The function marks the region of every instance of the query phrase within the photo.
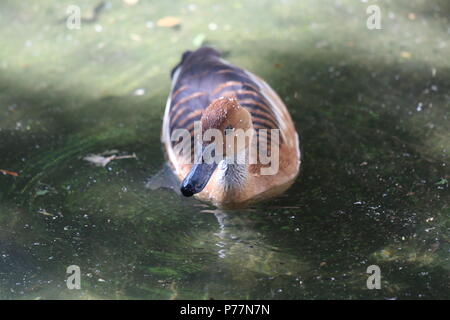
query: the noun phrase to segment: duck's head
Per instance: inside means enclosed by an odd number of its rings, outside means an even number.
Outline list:
[[[250,113],[233,98],[226,98],[222,97],[215,100],[206,108],[201,117],[202,131],[202,156],[198,163],[194,164],[189,172],[181,184],[180,190],[183,195],[189,197],[202,191],[205,187],[216,169],[218,164],[221,160],[234,161],[237,156],[249,148],[253,132],[253,127]]]

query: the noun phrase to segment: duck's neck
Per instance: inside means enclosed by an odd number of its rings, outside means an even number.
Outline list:
[[[247,164],[228,164],[224,161],[218,164],[219,174],[219,182],[223,187],[225,192],[236,191],[241,190],[244,186],[248,173]]]
[[[224,189],[225,194],[231,193],[230,194],[243,189],[245,185],[247,179],[248,173],[248,165],[245,159],[245,153],[237,156],[241,158],[240,161],[233,161],[227,162],[226,160],[222,160],[218,165],[219,175],[219,183]]]

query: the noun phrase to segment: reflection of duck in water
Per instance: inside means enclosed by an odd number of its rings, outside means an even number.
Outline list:
[[[255,222],[250,215],[252,215],[252,209],[244,209],[246,212],[238,211],[217,209],[213,210],[205,209],[201,213],[213,214],[217,220],[218,226],[212,237],[210,232],[202,236],[204,243],[209,243],[210,248],[216,252],[221,265],[226,265],[225,270],[229,270],[233,279],[240,279],[246,282],[248,281],[250,286],[255,277],[262,276],[293,276],[294,278],[310,268],[308,264],[299,257],[283,251],[281,248],[270,244],[269,240],[264,233],[260,233],[255,227]],[[257,214],[253,211],[253,215]]]
[[[264,199],[279,194],[287,189],[293,182],[299,171],[300,157],[298,136],[288,110],[275,92],[261,79],[247,71],[231,65],[220,58],[220,54],[214,49],[205,47],[193,52],[185,52],[181,62],[172,72],[173,83],[166,107],[163,124],[162,139],[170,166],[181,182],[181,193],[186,196],[196,195],[200,199],[208,200],[220,206],[233,206],[252,201]],[[175,149],[183,141],[171,141],[171,137],[176,129],[185,129],[188,133],[188,143],[193,151],[198,138],[195,129],[197,121],[202,124],[200,133],[204,134],[209,129],[217,129],[224,139],[212,139],[208,142],[200,141],[202,158],[194,165],[193,153],[182,154]],[[259,153],[264,141],[266,155],[274,156],[270,163],[265,162],[259,157],[253,162],[235,160],[244,158],[248,160],[249,148],[256,145]],[[222,151],[223,159],[212,163],[205,161],[205,152],[211,148]],[[241,132],[252,133],[240,144],[230,147],[227,141],[237,141]],[[278,143],[276,137],[279,133]]]

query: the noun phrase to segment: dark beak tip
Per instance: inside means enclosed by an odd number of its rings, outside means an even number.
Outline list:
[[[191,186],[186,186],[182,185],[180,188],[181,193],[186,197],[190,197],[194,195],[194,192]]]
[[[182,182],[180,188],[180,192],[186,197],[190,197],[201,192],[207,184],[217,165],[216,163],[211,164],[203,163],[201,164],[194,164],[188,174]]]

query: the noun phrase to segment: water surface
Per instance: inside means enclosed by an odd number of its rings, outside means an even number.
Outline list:
[[[85,0],[67,1],[23,1],[3,0],[0,7],[0,167],[11,172],[0,173],[0,299],[336,299],[444,299],[450,297],[450,194],[448,189],[450,134],[450,30],[448,1],[378,1],[382,15],[382,29],[370,31],[366,26],[368,1],[283,0],[279,1],[137,1],[106,1],[97,15],[93,15],[97,3]],[[207,44],[220,49],[228,60],[266,79],[286,102],[300,134],[303,159],[300,175],[293,187],[281,197],[244,210],[223,211],[192,199],[184,199],[168,188],[149,190],[145,183],[163,169],[164,157],[159,141],[164,105],[170,86],[169,73],[183,51]],[[79,30],[68,30],[65,23],[67,5],[80,5],[83,20]],[[79,265],[82,273],[81,290],[68,290],[65,282],[68,265]],[[133,158],[112,160],[103,168],[82,159],[90,154],[137,155]],[[382,276],[382,290],[367,290],[367,266],[379,265]],[[169,15],[180,20],[177,27],[159,27],[157,21]]]

